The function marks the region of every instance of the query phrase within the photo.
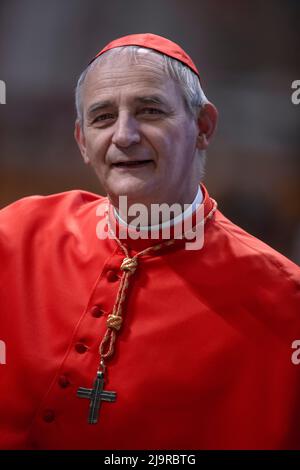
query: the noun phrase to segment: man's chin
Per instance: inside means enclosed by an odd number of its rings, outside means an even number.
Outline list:
[[[121,185],[120,187],[108,188],[107,193],[112,204],[117,207],[119,205],[120,199],[124,201],[125,198],[128,206],[136,203],[145,204],[151,199],[151,193],[145,184],[140,186],[134,185]]]

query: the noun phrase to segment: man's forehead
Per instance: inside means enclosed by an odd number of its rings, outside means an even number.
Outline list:
[[[144,94],[154,95],[156,90],[161,90],[162,94],[170,84],[171,79],[165,70],[163,59],[156,54],[151,54],[151,51],[139,54],[137,59],[127,54],[122,54],[118,56],[111,54],[107,57],[101,56],[93,66],[87,75],[84,86],[85,94],[95,93],[113,94],[115,90],[124,87],[130,87],[135,86],[137,91],[145,90]]]
[[[151,75],[158,73],[167,75],[165,63],[162,55],[154,51],[148,49],[140,48],[137,50],[132,50],[128,47],[124,47],[120,48],[114,49],[108,51],[95,60],[91,65],[87,75],[88,76],[94,75],[94,71],[99,76],[113,72],[122,75],[122,73],[127,74],[133,74],[141,70],[150,74]]]

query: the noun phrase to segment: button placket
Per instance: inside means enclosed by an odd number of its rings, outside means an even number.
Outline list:
[[[116,265],[107,266],[103,268],[104,273],[100,276],[96,287],[88,300],[88,307],[85,314],[82,318],[80,325],[76,333],[76,338],[74,342],[68,358],[64,363],[64,366],[59,375],[56,382],[56,390],[60,389],[60,393],[71,393],[63,390],[71,388],[78,381],[77,372],[74,376],[71,381],[67,374],[63,371],[69,370],[72,375],[76,364],[81,361],[80,356],[83,360],[86,352],[87,354],[93,346],[95,340],[97,343],[104,334],[106,329],[106,324],[105,319],[112,308],[114,299],[117,294],[118,287],[117,283],[120,279],[118,273],[118,268],[119,264],[117,261]],[[50,394],[41,416],[42,420],[46,423],[53,423],[57,418],[56,411],[56,405],[60,410],[60,398],[54,396],[52,401]],[[96,332],[94,327],[98,318],[100,329]]]

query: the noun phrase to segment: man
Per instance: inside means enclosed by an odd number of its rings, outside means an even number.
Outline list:
[[[299,269],[291,262],[232,223],[222,215],[202,184],[205,154],[216,126],[217,112],[201,90],[197,67],[180,47],[167,39],[151,34],[125,36],[109,44],[98,54],[80,78],[77,89],[77,116],[75,136],[85,162],[93,167],[108,198],[82,191],[73,191],[45,197],[37,196],[22,199],[2,210],[0,218],[1,286],[1,339],[6,344],[6,364],[1,366],[0,409],[0,448],[11,449],[271,449],[299,448],[300,388],[299,370],[292,359],[294,341],[300,338],[299,297]],[[169,220],[160,213],[155,228],[151,215],[154,204],[176,205],[180,210]],[[187,249],[186,221],[191,223],[201,243]],[[133,208],[137,204],[143,207],[144,222],[138,226]],[[164,228],[169,228],[170,236],[164,237]]]

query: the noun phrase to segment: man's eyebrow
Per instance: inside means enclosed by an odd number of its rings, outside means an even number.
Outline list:
[[[152,95],[148,96],[142,96],[135,98],[135,101],[140,102],[146,104],[165,104],[165,102],[160,96],[156,95]]]
[[[87,116],[90,116],[94,113],[102,109],[107,108],[112,106],[112,102],[107,100],[106,101],[102,101],[95,103],[88,108],[87,112]]]

